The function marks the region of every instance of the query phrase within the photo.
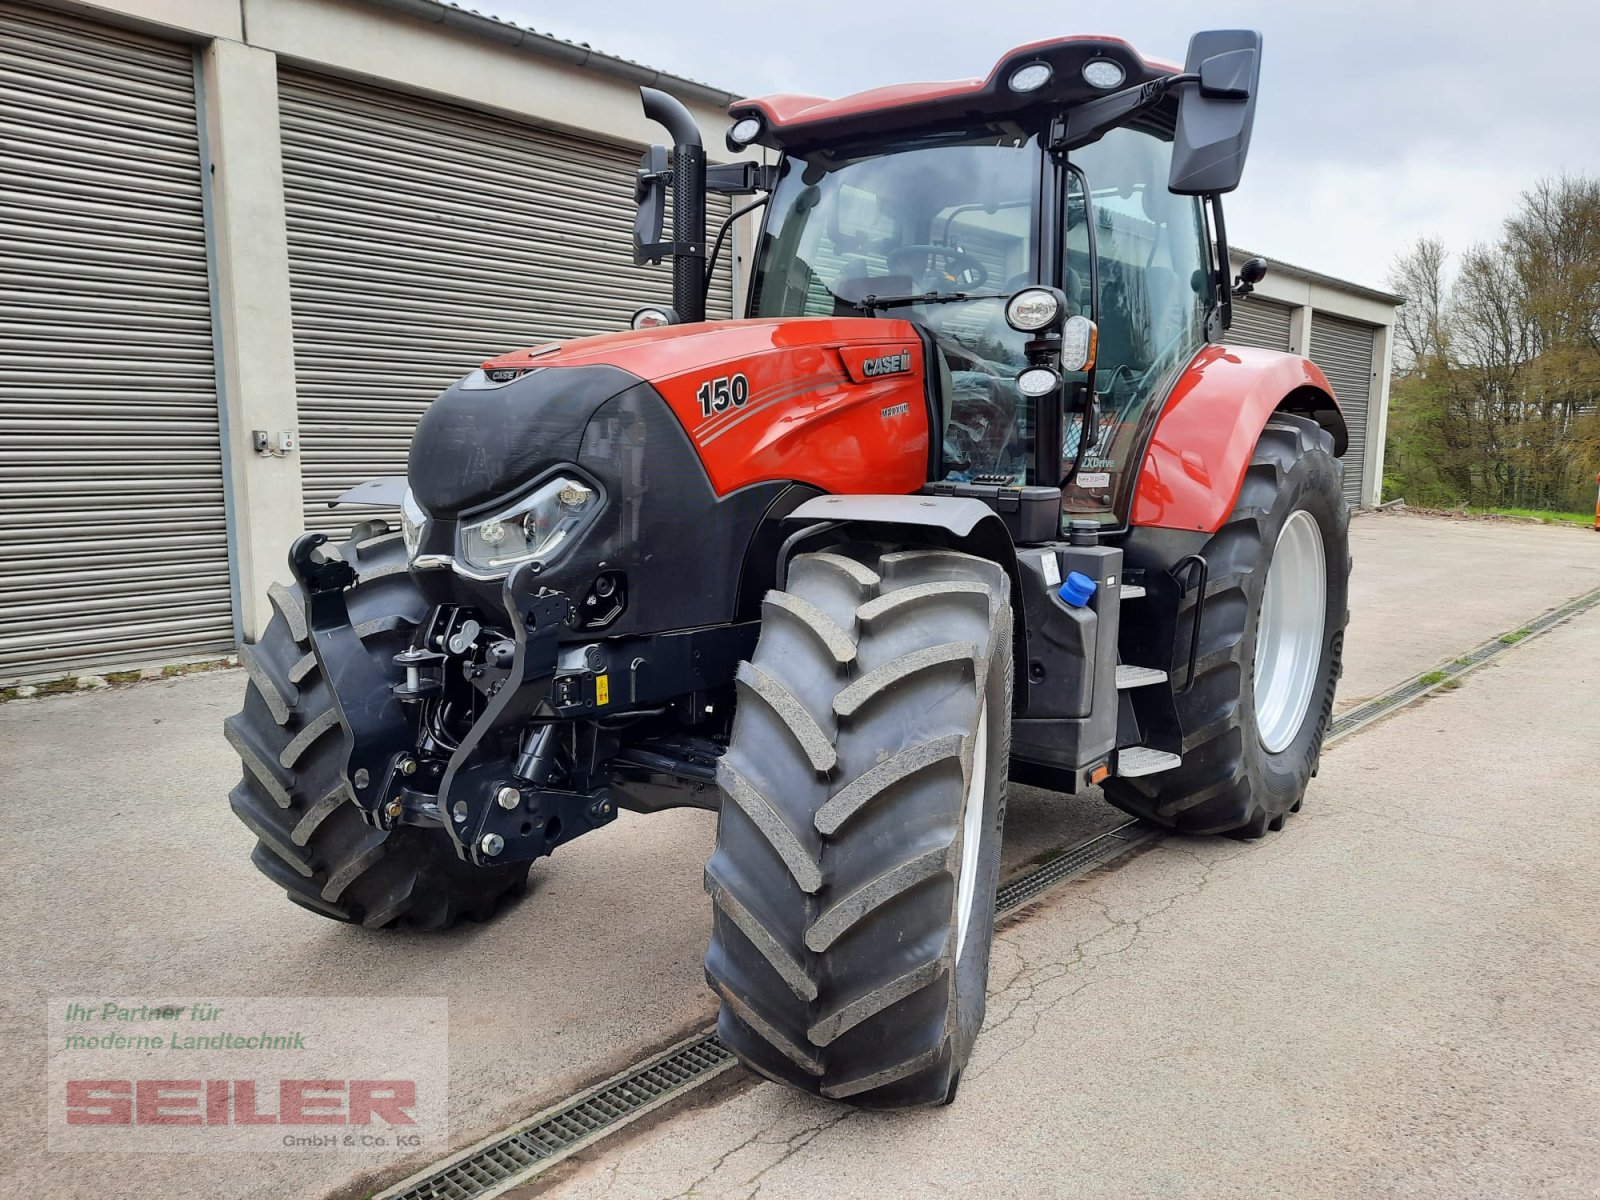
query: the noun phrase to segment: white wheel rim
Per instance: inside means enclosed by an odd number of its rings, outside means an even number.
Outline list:
[[[959,964],[975,906],[978,860],[984,822],[987,764],[987,705],[983,703],[974,740],[972,773],[966,797],[963,820],[961,861],[956,904],[957,925],[955,961]]]
[[[1254,705],[1258,737],[1267,752],[1279,753],[1293,742],[1303,726],[1318,681],[1326,612],[1326,564],[1322,537],[1316,521],[1304,509],[1293,511],[1279,534],[1268,572],[1258,621],[1253,676]]]

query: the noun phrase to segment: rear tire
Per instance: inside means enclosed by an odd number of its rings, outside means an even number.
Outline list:
[[[948,1104],[983,1020],[1009,752],[1012,652],[1008,578],[992,562],[943,550],[807,554],[794,560],[785,590],[767,595],[758,647],[738,672],[738,709],[718,778],[722,799],[716,845],[705,874],[715,913],[706,976],[721,1000],[720,1039],[754,1071],[814,1094],[876,1109]]]
[[[1210,574],[1195,681],[1187,692],[1173,697],[1183,734],[1181,766],[1155,775],[1105,781],[1105,798],[1135,816],[1186,834],[1225,833],[1255,839],[1282,827],[1288,813],[1299,811],[1310,779],[1316,771],[1342,668],[1343,633],[1348,619],[1348,511],[1341,491],[1342,465],[1333,455],[1333,437],[1310,420],[1275,413],[1260,437],[1232,514],[1203,548]],[[1282,552],[1288,565],[1291,552],[1321,554],[1323,628],[1308,653],[1298,689],[1257,664],[1263,636],[1262,613],[1276,556]],[[1187,648],[1193,605],[1180,615],[1177,643]],[[1302,610],[1314,609],[1316,597],[1297,596],[1294,603]],[[1287,709],[1266,695],[1269,689],[1290,695]],[[1137,529],[1130,539],[1130,562],[1138,562]]]
[[[480,868],[460,859],[446,830],[403,826],[387,832],[366,824],[342,780],[338,712],[309,645],[300,588],[277,585],[269,595],[277,611],[259,642],[242,648],[241,659],[249,677],[243,709],[224,721],[224,735],[240,755],[245,772],[229,796],[233,812],[258,837],[251,862],[298,905],[327,918],[374,927],[446,928],[462,917],[486,920],[504,897],[523,891],[528,864]],[[410,579],[402,537],[378,524],[359,527],[339,553],[357,569],[360,581],[346,593],[350,616],[366,647],[383,662],[405,647],[428,606]]]

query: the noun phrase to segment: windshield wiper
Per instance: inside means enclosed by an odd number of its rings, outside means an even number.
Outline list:
[[[925,294],[881,297],[870,294],[859,301],[846,301],[850,306],[865,312],[869,312],[920,303],[937,304],[968,300],[997,299],[1007,298],[1005,293],[949,292],[930,291]]]

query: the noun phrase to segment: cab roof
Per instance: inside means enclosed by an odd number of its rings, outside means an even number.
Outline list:
[[[964,119],[990,120],[1007,118],[1024,111],[1067,105],[1179,72],[1179,67],[1163,60],[1143,58],[1126,40],[1108,36],[1080,35],[1037,41],[1008,50],[985,77],[950,81],[901,84],[872,89],[836,99],[799,94],[776,94],[736,101],[727,110],[735,122],[752,115],[760,118],[763,127],[753,143],[776,148],[798,148],[865,136],[946,126]],[[1084,80],[1084,66],[1095,60],[1110,60],[1123,70],[1123,79],[1109,88],[1096,87]],[[1042,62],[1051,69],[1045,85],[1023,93],[1012,90],[1008,83],[1019,68]]]

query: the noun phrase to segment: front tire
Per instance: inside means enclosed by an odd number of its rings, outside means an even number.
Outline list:
[[[718,1036],[750,1069],[808,1092],[871,1108],[904,1108],[949,1102],[983,1019],[1009,751],[1012,652],[1008,578],[996,564],[941,549],[821,554],[796,557],[785,589],[767,595],[758,647],[738,671],[738,705],[729,746],[717,772],[722,798],[716,845],[705,872],[715,914],[705,974],[722,1001]]]
[[[481,868],[460,860],[445,830],[402,826],[386,832],[365,823],[341,776],[342,743],[337,708],[311,649],[300,588],[275,586],[269,595],[277,611],[259,642],[242,647],[241,661],[249,677],[243,709],[224,721],[224,734],[240,756],[244,775],[228,797],[233,811],[258,839],[251,862],[295,904],[325,917],[372,927],[446,928],[463,916],[480,921],[491,915],[504,897],[522,892],[527,879],[527,863]],[[409,643],[412,630],[426,615],[427,605],[409,576],[401,535],[378,524],[359,527],[339,553],[358,570],[358,582],[345,594],[351,619],[369,652],[386,663]]]
[[[1342,465],[1333,455],[1332,436],[1310,420],[1279,413],[1263,429],[1232,514],[1202,549],[1210,571],[1195,681],[1186,692],[1172,697],[1182,731],[1181,766],[1154,775],[1105,781],[1105,798],[1129,813],[1179,832],[1255,838],[1282,827],[1288,813],[1298,811],[1318,764],[1342,667],[1343,632],[1348,618],[1348,511],[1341,491]],[[1192,603],[1179,618],[1177,645],[1187,648],[1194,611]],[[1129,565],[1143,565],[1139,530],[1129,538]],[[1156,561],[1147,564],[1163,570],[1174,564]]]

